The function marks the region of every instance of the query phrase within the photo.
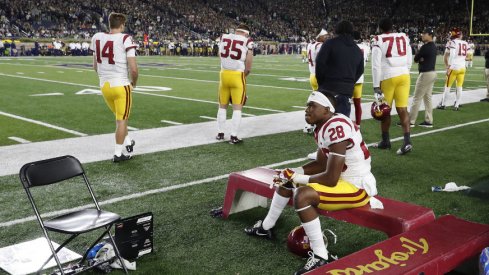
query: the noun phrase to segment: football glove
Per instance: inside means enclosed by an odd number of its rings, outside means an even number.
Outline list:
[[[280,170],[276,170],[277,174],[273,176],[273,181],[269,188],[273,188],[273,185],[280,186],[287,189],[291,190],[298,187],[299,186],[303,185],[307,185],[309,178],[309,176],[301,174],[298,173],[289,168],[285,168],[287,169]]]
[[[374,87],[374,95],[377,102],[382,102],[384,99],[384,95],[380,88],[381,87]]]

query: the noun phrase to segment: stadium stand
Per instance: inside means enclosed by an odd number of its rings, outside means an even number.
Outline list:
[[[375,33],[377,20],[388,15],[394,18],[397,29],[416,37],[419,30],[427,26],[436,26],[438,35],[448,33],[448,29],[454,26],[460,27],[464,33],[468,33],[470,6],[464,1],[455,0],[446,2],[441,0],[429,1],[415,0],[411,1],[379,0],[366,2],[358,0],[328,1],[293,1],[279,0],[275,1],[251,0],[246,2],[218,0],[161,1],[153,0],[136,1],[132,0],[110,1],[97,0],[80,2],[52,0],[35,1],[19,0],[10,2],[4,1],[0,2],[0,36],[5,37],[60,38],[64,37],[85,38],[90,37],[95,32],[107,30],[107,15],[117,7],[117,11],[128,15],[128,31],[138,37],[148,34],[149,38],[156,41],[209,38],[214,39],[238,22],[245,22],[252,27],[255,40],[261,40],[283,42],[298,42],[302,39],[315,36],[318,30],[325,25],[331,30],[339,20],[350,20],[365,36]],[[475,29],[488,33],[488,27],[481,18],[486,18],[489,12],[489,1],[479,1],[474,24]],[[487,38],[478,38],[478,41],[488,43]]]

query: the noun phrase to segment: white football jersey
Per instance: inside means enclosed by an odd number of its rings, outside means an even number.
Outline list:
[[[465,61],[469,47],[468,43],[465,41],[457,38],[448,42],[446,51],[450,52],[449,53],[448,63],[450,69],[455,70],[465,68]]]
[[[373,87],[380,87],[380,81],[409,73],[412,65],[412,51],[409,38],[403,33],[385,33],[375,37],[372,46],[372,67]]]
[[[473,43],[468,43],[468,48],[469,46],[468,50],[468,54],[469,53],[473,54],[475,50],[475,44]]]
[[[330,152],[329,147],[333,144],[345,141],[349,141],[345,156],[345,163],[340,178],[363,177],[370,174],[371,166],[371,158],[367,147],[357,126],[347,117],[342,114],[333,114],[335,115],[319,128],[316,128],[314,134],[316,142],[320,150],[328,157]]]
[[[92,37],[90,48],[94,53],[93,53],[97,61],[97,70],[100,80],[100,86],[102,87],[105,82],[109,82],[112,87],[129,85],[130,81],[128,75],[127,57],[135,57],[135,50],[137,46],[131,36],[127,34],[121,33],[114,34],[99,32]]]
[[[363,43],[358,43],[357,45],[360,49],[362,53],[364,61],[364,68],[366,64],[366,63],[368,59],[368,56],[370,49],[371,48]],[[364,75],[363,73],[356,83],[363,83],[364,81]]]
[[[241,35],[233,34],[223,34],[220,40],[219,47],[219,54],[221,61],[221,69],[228,70],[244,72],[245,68],[245,61],[247,56],[248,50],[253,50],[253,43],[252,39]]]
[[[312,43],[309,43],[307,46],[307,53],[308,63],[310,74],[315,74],[316,62],[316,58],[319,51],[323,43],[321,42],[316,42]]]

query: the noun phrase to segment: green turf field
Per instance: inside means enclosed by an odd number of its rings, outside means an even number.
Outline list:
[[[138,156],[134,160],[116,165],[108,161],[85,164],[86,171],[101,201],[166,187],[178,187],[172,190],[106,205],[106,209],[128,216],[152,210],[155,216],[155,252],[139,259],[136,274],[290,274],[305,262],[287,251],[286,238],[289,231],[300,222],[293,210],[288,207],[276,227],[274,241],[266,241],[246,236],[242,229],[265,216],[267,209],[256,209],[233,215],[227,220],[210,218],[209,209],[223,204],[227,173],[304,157],[316,147],[312,137],[297,131],[247,139],[241,146],[232,146],[226,143],[198,146]],[[434,110],[435,129],[412,128],[414,152],[402,157],[395,156],[395,150],[379,151],[372,149],[372,170],[377,179],[380,195],[433,208],[437,216],[451,214],[474,222],[489,223],[489,205],[485,199],[466,196],[464,192],[446,193],[432,193],[430,187],[453,181],[460,185],[475,185],[489,174],[489,121],[488,103],[465,104],[459,112]],[[0,59],[0,112],[55,125],[79,133],[73,134],[0,114],[0,146],[18,144],[7,137],[15,136],[32,141],[52,140],[76,136],[80,134],[95,135],[114,132],[113,118],[100,96],[92,94],[76,95],[83,89],[97,89],[98,79],[90,67],[91,58]],[[207,121],[199,116],[215,116],[219,63],[217,58],[140,57],[140,86],[170,87],[172,91],[160,91],[147,87],[135,94],[130,126],[141,129],[171,126],[160,121],[165,120],[186,124]],[[299,110],[295,106],[303,106],[309,91],[309,83],[289,79],[308,79],[308,65],[301,63],[299,56],[257,56],[248,83],[249,104],[244,113],[260,115]],[[39,237],[43,234],[35,220],[7,226],[2,224],[33,215],[17,175],[0,177],[0,224],[0,248]],[[341,257],[387,238],[382,233],[322,217],[322,227],[333,229],[338,236],[338,244],[330,249]],[[50,187],[36,195],[59,194],[54,199],[59,207],[52,207],[49,200],[41,201],[40,206],[46,212],[88,204],[88,200],[80,199],[72,185],[63,185],[56,193]],[[474,68],[469,68],[464,89],[468,90],[485,87],[481,58],[476,56]],[[377,142],[380,135],[378,121],[368,120],[362,122],[362,132],[366,143]],[[364,85],[365,100],[372,100],[371,83]],[[439,73],[435,91],[441,92],[444,76]],[[393,126],[391,138],[402,136],[401,129]],[[370,66],[368,62],[365,81],[371,81]],[[31,96],[31,94],[60,93],[64,95]],[[81,239],[74,248],[83,248],[85,239]],[[191,186],[182,185],[199,180],[204,182]],[[412,74],[413,86],[418,74]],[[400,146],[400,141],[393,143],[393,148]],[[442,68],[439,55],[438,70]],[[290,163],[293,168],[301,163]],[[453,128],[471,122],[477,123]]]

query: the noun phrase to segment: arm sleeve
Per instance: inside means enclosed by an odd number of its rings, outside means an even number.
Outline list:
[[[327,62],[330,50],[329,43],[325,42],[321,47],[316,57],[316,65],[315,72],[317,81],[319,86],[324,82],[324,76],[325,72],[324,71],[325,65]]]
[[[91,43],[89,47],[89,49],[93,51],[94,53],[95,51],[95,46],[96,48],[95,43],[96,38],[95,34],[92,38]]]
[[[134,40],[131,36],[126,34],[123,38],[123,41],[124,47],[127,53],[129,54],[129,51],[132,49],[136,49],[137,47]]]
[[[364,56],[362,51],[360,49],[361,57],[362,58],[360,58],[355,77],[355,82],[363,75],[364,71]]]
[[[426,48],[424,45],[420,48],[420,49],[416,54],[414,57],[414,61],[417,62],[419,62],[420,58],[424,56]]]
[[[254,43],[252,39],[250,38],[249,38],[246,43],[246,46],[248,50],[252,50],[254,45]]]
[[[448,63],[450,66],[453,64],[453,60],[454,60],[457,54],[456,49],[456,43],[451,43],[449,48],[449,52]]]
[[[381,75],[381,67],[382,51],[378,42],[377,37],[372,46],[372,57],[371,55],[372,61],[372,72],[373,86],[374,88],[379,87],[380,87]]]

